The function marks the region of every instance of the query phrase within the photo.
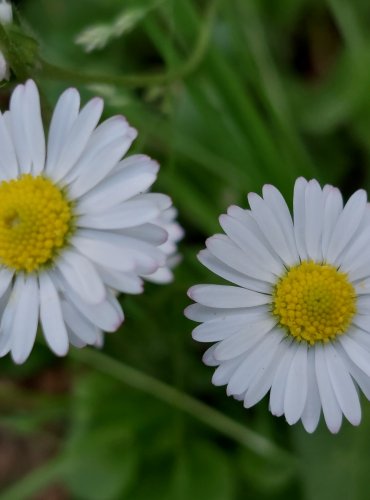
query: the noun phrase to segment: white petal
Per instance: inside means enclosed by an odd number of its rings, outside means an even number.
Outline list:
[[[301,417],[306,403],[307,395],[307,381],[308,377],[307,360],[307,345],[305,342],[301,342],[291,362],[286,382],[284,401],[284,411],[287,422],[291,425],[297,422]]]
[[[341,427],[342,419],[342,412],[336,397],[331,381],[327,366],[323,344],[318,343],[314,346],[315,350],[315,365],[317,382],[324,416],[328,429],[333,433],[337,433]]]
[[[332,234],[336,225],[338,219],[343,209],[343,201],[342,196],[340,192],[337,188],[331,188],[326,197],[325,202],[323,217],[322,240],[322,254],[325,261],[327,257],[327,253]]]
[[[319,422],[321,410],[321,402],[316,378],[315,359],[315,348],[308,348],[308,359],[307,366],[308,372],[306,404],[301,418],[305,429],[308,433],[312,433],[316,429]]]
[[[166,265],[166,255],[158,248],[145,242],[119,234],[107,231],[85,230],[81,229],[71,242],[75,246],[84,254],[96,262],[104,267],[111,268],[123,271],[130,271],[134,269],[140,274],[150,274],[156,271],[160,267]]]
[[[244,288],[263,293],[271,293],[271,285],[265,282],[248,277],[224,263],[213,255],[211,253],[208,249],[198,252],[198,260],[206,267],[216,274],[225,279]],[[369,286],[369,292],[370,290],[370,284]]]
[[[353,363],[351,359],[347,357],[346,360],[348,368],[352,376],[368,400],[370,400],[370,377],[363,372],[355,363]]]
[[[125,140],[125,136],[129,128],[129,124],[125,118],[121,116],[115,116],[100,124],[92,133],[81,155],[73,167],[64,178],[65,183],[69,184],[77,180],[81,177],[85,178],[93,169],[91,167],[93,163],[96,163],[96,158],[100,155],[102,151],[107,150],[107,147],[118,142],[123,143]]]
[[[47,150],[46,172],[53,177],[54,173],[56,178],[59,178],[59,174],[55,169],[61,152],[65,144],[69,132],[78,115],[80,103],[80,96],[77,90],[73,88],[65,90],[59,98],[53,113],[49,130]],[[59,168],[63,168],[61,164]]]
[[[203,363],[208,366],[218,366],[219,362],[214,358],[214,350],[216,349],[217,345],[218,344],[215,344],[205,351],[205,352],[202,358]]]
[[[276,277],[270,272],[257,267],[250,262],[248,258],[248,255],[239,248],[225,235],[217,234],[207,239],[206,244],[209,251],[218,259],[230,267],[247,276],[259,280],[274,284],[276,281]]]
[[[347,354],[354,363],[370,377],[370,357],[369,352],[365,349],[353,339],[346,335],[342,335],[338,339]]]
[[[87,235],[81,231],[78,236],[73,237],[71,242],[80,252],[95,262],[105,267],[125,272],[134,270],[136,266],[135,259],[131,252],[122,247],[119,240],[119,235],[112,235],[113,237],[109,238],[107,234],[97,232]]]
[[[113,271],[109,269],[105,268],[99,266],[98,270],[105,284],[112,288],[116,290],[124,293],[135,294],[139,294],[143,292],[143,280],[134,273],[126,273],[118,271]]]
[[[305,216],[306,214],[305,235],[306,247],[308,256],[311,260],[318,261],[322,260],[321,234],[322,232],[322,219],[324,208],[324,200],[322,191],[317,181],[311,180],[306,187],[305,196]]]
[[[159,165],[148,157],[141,155],[137,155],[138,159],[136,163],[111,175],[100,182],[100,184],[84,195],[79,201],[78,209],[80,213],[91,213],[104,211],[137,195],[146,191],[152,185],[156,178],[159,169]]]
[[[142,277],[147,281],[154,283],[161,284],[165,284],[173,282],[174,276],[172,272],[169,268],[165,267],[159,267],[154,273],[148,274],[141,274]]]
[[[262,340],[267,335],[272,335],[271,330],[276,326],[276,321],[270,317],[247,325],[240,330],[219,343],[214,354],[215,358],[219,361],[225,361],[239,356],[240,354],[249,350]]]
[[[96,154],[90,161],[89,168],[86,172],[80,174],[76,180],[71,185],[69,189],[71,197],[74,199],[83,195],[91,189],[98,185],[100,181],[106,177],[112,170],[125,153],[136,136],[136,131],[133,129],[129,129],[130,133],[124,138],[121,137],[114,140]]]
[[[272,209],[278,220],[283,233],[289,246],[291,255],[295,263],[299,263],[299,256],[298,254],[294,236],[294,231],[292,218],[288,207],[280,191],[271,185],[265,185],[263,188],[263,195],[264,199],[271,209]]]
[[[224,362],[219,365],[216,369],[212,377],[212,382],[215,386],[219,386],[226,385],[229,381],[231,377],[242,361],[244,356],[240,356],[238,357]]]
[[[23,280],[15,280],[14,286],[9,285],[8,288],[1,298],[0,303],[1,320],[0,327],[0,357],[5,356],[10,351],[12,338],[11,339],[12,330],[12,326],[15,316],[15,309],[18,303],[17,301],[19,296],[20,288],[23,287]]]
[[[364,306],[362,306],[358,308],[358,312],[362,314],[356,314],[352,320],[352,323],[367,332],[370,332],[370,316],[368,310],[367,311],[368,306],[367,305],[366,310],[364,310]],[[368,296],[365,296],[368,302],[369,299]]]
[[[24,116],[26,133],[28,138],[32,163],[32,171],[33,175],[38,175],[43,171],[45,164],[45,137],[41,114],[39,93],[35,84],[32,80],[28,80],[25,85],[24,95],[25,109]]]
[[[291,254],[291,250],[282,230],[275,214],[269,206],[261,197],[254,193],[250,193],[248,196],[248,200],[252,211],[252,214],[258,225],[261,231],[285,264],[290,265],[294,265],[296,262],[296,256]]]
[[[99,304],[95,305],[88,304],[82,301],[79,297],[72,294],[71,298],[75,307],[81,312],[84,317],[99,328],[107,332],[113,332],[117,330],[124,320],[124,315],[119,303],[112,292],[108,291],[106,300]]]
[[[370,298],[369,294],[363,294],[359,296],[358,295],[356,302],[356,309],[358,314],[363,315],[370,316]]]
[[[265,319],[270,317],[264,312],[257,312],[253,311],[248,314],[242,314],[219,319],[214,319],[198,325],[192,332],[192,337],[196,340],[202,342],[213,342],[223,340],[238,332],[243,327],[251,323]]]
[[[284,402],[287,379],[290,368],[291,363],[296,351],[298,348],[298,343],[294,341],[290,343],[290,344],[283,355],[277,368],[275,374],[272,384],[270,394],[270,410],[273,415],[278,416],[283,415],[284,411]]]
[[[103,108],[103,101],[99,98],[94,98],[87,103],[73,123],[65,137],[64,144],[59,154],[57,162],[53,167],[51,174],[55,181],[60,181],[70,170],[79,158],[86,146],[89,139],[101,116]]]
[[[198,304],[192,304],[186,308],[184,312],[186,317],[194,321],[201,322],[217,319],[222,320],[229,317],[234,316],[243,317],[248,314],[252,313],[253,314],[257,312],[265,314],[270,317],[271,315],[270,308],[266,306],[260,306],[253,308],[227,309],[217,308],[213,308],[205,306]]]
[[[137,226],[129,228],[126,228],[120,231],[120,234],[144,241],[153,245],[158,246],[162,245],[168,241],[169,235],[167,231],[161,227],[156,224],[156,220],[151,223],[147,223]]]
[[[12,345],[11,350],[12,357],[15,363],[20,364],[24,362],[28,357],[34,344],[37,330],[39,314],[39,292],[37,279],[33,274],[26,277],[18,276],[17,279],[22,281],[22,285],[19,290],[19,295],[17,298],[17,304],[15,308],[14,318],[11,330]]]
[[[31,156],[29,148],[29,143],[25,128],[24,119],[24,91],[25,93],[24,85],[18,85],[12,93],[10,101],[10,116],[9,114],[10,121],[11,133],[18,162],[19,169],[21,173],[30,173],[31,169]]]
[[[271,296],[238,287],[222,285],[195,285],[189,289],[188,294],[191,299],[206,306],[213,307],[229,308],[250,307],[271,303]]]
[[[172,207],[172,201],[171,197],[162,193],[158,193],[150,192],[151,193],[146,193],[140,194],[134,197],[133,200],[136,200],[149,201],[157,205],[160,210],[160,211],[164,211]]]
[[[97,229],[114,229],[129,228],[133,226],[137,226],[152,221],[160,214],[159,208],[154,204],[150,202],[146,202],[137,200],[133,200],[124,203],[109,210],[109,211],[96,214],[89,214],[83,215],[78,218],[78,225],[81,227]]]
[[[362,190],[359,190],[352,195],[348,201],[338,219],[332,235],[330,241],[327,254],[327,260],[330,262],[335,262],[337,258],[345,247],[352,238],[359,226],[362,220],[362,218],[365,212],[367,200],[366,192]]]
[[[85,342],[76,335],[73,333],[71,329],[67,327],[67,329],[69,341],[74,347],[81,348],[85,347],[87,345],[86,342]]]
[[[370,336],[369,332],[359,329],[351,328],[351,330],[345,334],[359,344],[370,353]]]
[[[364,282],[370,275],[370,256],[367,255],[367,252],[364,252],[361,259],[356,259],[351,267],[351,269],[348,273],[348,278],[351,283],[358,281]]]
[[[90,322],[78,311],[74,305],[64,300],[61,303],[62,307],[63,315],[68,326],[74,333],[80,339],[87,344],[94,344],[97,338],[98,334],[98,328]]]
[[[98,304],[104,300],[106,292],[104,285],[94,265],[86,258],[76,252],[67,250],[69,251],[64,251],[57,261],[57,266],[60,271],[73,290],[84,300],[89,303]]]
[[[366,265],[370,268],[369,261],[368,249],[370,246],[370,228],[365,228],[357,238],[354,238],[349,247],[343,253],[340,258],[340,271],[347,273],[351,272]]]
[[[282,273],[284,268],[282,262],[277,259],[269,252],[264,244],[247,228],[238,220],[227,215],[221,215],[219,220],[222,227],[226,233],[235,244],[248,255],[248,259],[253,264],[263,269],[266,269],[279,277]]]
[[[67,353],[69,344],[68,336],[62,313],[61,305],[58,293],[50,277],[45,273],[41,273],[39,277],[40,297],[40,318],[42,327],[46,341],[51,349],[56,355],[63,356]]]
[[[16,155],[12,140],[7,127],[5,123],[4,116],[0,113],[0,148],[1,152],[0,159],[1,179],[9,179],[17,177],[18,173],[18,164]]]
[[[227,395],[237,395],[247,390],[256,373],[264,366],[268,365],[275,353],[277,347],[283,338],[283,334],[280,330],[276,329],[269,332],[269,334],[264,336],[262,339],[251,351],[247,353],[245,359],[232,376],[227,387]]]
[[[0,271],[0,297],[5,293],[8,288],[11,281],[14,275],[14,271],[11,270],[7,268],[2,268]]]
[[[261,400],[267,393],[271,387],[275,376],[276,370],[281,358],[289,347],[290,341],[283,339],[280,343],[268,365],[262,365],[252,380],[248,389],[244,397],[244,407],[249,408],[253,406]]]
[[[301,260],[307,260],[308,256],[306,246],[305,232],[306,208],[305,193],[308,182],[303,178],[301,177],[296,180],[294,188],[293,208],[294,218],[294,227],[295,239],[298,252],[300,256]]]
[[[361,409],[357,392],[346,367],[339,353],[331,343],[325,345],[324,351],[329,374],[336,398],[343,413],[350,422],[354,425],[359,425],[361,418]]]
[[[370,294],[370,278],[367,278],[363,279],[354,285],[355,287],[356,293],[359,295],[366,294],[366,295]]]

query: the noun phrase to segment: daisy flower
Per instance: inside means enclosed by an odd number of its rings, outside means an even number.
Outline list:
[[[0,0],[0,23],[5,25],[11,23],[13,19],[12,7],[10,3],[6,0]],[[9,66],[3,54],[0,50],[0,81],[4,80],[9,80],[10,74],[9,70]]]
[[[226,234],[217,234],[207,240],[207,248],[199,253],[199,261],[216,274],[229,281],[233,285],[196,285],[189,290],[189,296],[197,303],[186,308],[187,317],[200,323],[193,331],[193,338],[198,341],[215,343],[204,354],[204,364],[216,367],[212,380],[216,386],[227,385],[227,394],[243,402],[246,408],[253,406],[269,392],[269,410],[278,417],[284,414],[289,425],[301,420],[307,432],[313,432],[319,423],[321,409],[330,432],[338,432],[344,415],[353,425],[359,425],[361,418],[358,388],[370,399],[370,224],[366,193],[362,190],[355,192],[344,207],[340,190],[328,185],[322,189],[317,181],[300,178],[295,182],[293,219],[281,193],[270,184],[263,187],[263,198],[252,192],[248,197],[250,210],[231,205],[226,215],[220,216],[220,223]]]
[[[167,195],[146,192],[155,181],[159,166],[145,155],[135,155],[122,159],[137,134],[122,116],[115,116],[98,125],[103,109],[103,101],[95,97],[80,110],[80,95],[74,88],[67,89],[59,99],[52,117],[47,142],[43,129],[38,90],[31,79],[26,84],[17,86],[11,96],[10,109],[0,116],[0,269],[0,356],[10,352],[16,364],[24,362],[32,349],[39,323],[50,348],[58,355],[65,355],[70,342],[79,348],[87,344],[102,344],[102,331],[114,332],[123,321],[123,313],[116,297],[117,292],[137,294],[143,291],[143,277],[150,277],[168,268],[168,254],[160,248],[168,240],[168,233],[157,221],[171,209],[171,200]]]

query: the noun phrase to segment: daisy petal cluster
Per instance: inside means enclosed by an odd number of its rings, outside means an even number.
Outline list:
[[[369,208],[365,191],[360,190],[354,193],[344,206],[340,190],[328,185],[321,188],[317,181],[298,178],[294,190],[293,218],[280,192],[270,184],[263,187],[263,198],[252,192],[248,197],[250,209],[233,206],[219,219],[225,234],[212,235],[199,255],[200,262],[216,274],[228,281],[228,285],[196,285],[189,290],[189,295],[196,303],[186,308],[187,317],[200,323],[192,332],[196,341],[214,343],[204,354],[204,363],[215,368],[213,383],[218,386],[226,385],[227,394],[243,402],[246,408],[253,406],[269,393],[269,407],[273,415],[284,416],[290,425],[300,420],[307,431],[312,433],[316,429],[322,412],[329,431],[336,432],[340,429],[343,414],[354,426],[362,420],[358,392],[359,388],[370,399],[370,239]]]
[[[30,80],[16,87],[11,97],[10,109],[0,116],[0,286],[0,356],[10,352],[15,362],[22,363],[31,352],[39,323],[50,348],[58,355],[65,355],[70,342],[77,347],[102,344],[102,331],[114,332],[123,321],[124,315],[116,296],[118,292],[137,294],[142,292],[144,280],[168,271],[168,253],[163,248],[170,235],[159,221],[171,210],[171,199],[164,194],[147,192],[155,180],[159,169],[158,164],[145,155],[134,155],[123,158],[137,134],[122,116],[115,116],[98,125],[103,109],[103,101],[95,97],[80,110],[80,94],[73,88],[66,90],[60,97],[54,111],[46,141],[41,115],[39,95],[35,83]]]
[[[0,24],[10,24],[13,19],[12,7],[10,3],[6,0],[0,0]],[[10,75],[8,63],[3,54],[0,50],[0,81],[4,80],[9,80]]]

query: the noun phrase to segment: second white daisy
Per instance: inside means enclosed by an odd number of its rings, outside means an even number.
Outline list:
[[[322,190],[318,183],[300,178],[295,183],[293,220],[281,193],[271,185],[264,186],[263,198],[253,193],[249,195],[250,211],[234,206],[230,207],[227,214],[220,217],[220,222],[226,234],[215,235],[207,240],[207,249],[200,252],[199,259],[204,265],[234,285],[196,285],[189,290],[189,296],[198,303],[188,307],[186,313],[189,318],[201,323],[192,333],[195,340],[215,343],[205,354],[203,362],[216,368],[213,378],[214,385],[227,385],[227,393],[243,401],[246,408],[253,406],[270,391],[270,411],[277,416],[284,414],[288,423],[293,424],[301,419],[307,431],[315,431],[322,409],[328,428],[335,433],[341,427],[342,413],[355,426],[361,421],[361,410],[357,390],[357,385],[370,399],[370,237],[369,212],[365,191],[357,191],[344,206],[339,190],[327,185]]]

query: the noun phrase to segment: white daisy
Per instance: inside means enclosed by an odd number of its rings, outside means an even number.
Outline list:
[[[281,193],[270,184],[263,187],[263,198],[253,193],[249,195],[249,211],[232,205],[227,214],[220,217],[220,223],[226,234],[215,235],[207,240],[207,249],[200,252],[199,259],[205,266],[234,285],[198,285],[189,289],[189,296],[198,303],[187,307],[186,317],[201,323],[193,332],[193,338],[201,342],[215,342],[204,354],[204,362],[210,366],[217,366],[213,376],[214,385],[227,385],[227,394],[244,401],[245,408],[253,406],[270,391],[270,411],[279,417],[284,414],[289,425],[301,420],[307,432],[313,432],[318,424],[322,408],[326,423],[331,432],[337,432],[341,426],[342,414],[355,426],[362,420],[357,387],[370,399],[370,224],[366,193],[362,190],[355,192],[344,207],[340,191],[328,185],[321,189],[317,181],[300,178],[295,183],[293,220]]]
[[[4,25],[12,22],[13,18],[12,7],[10,3],[6,0],[0,0],[0,23]],[[9,80],[10,75],[8,63],[3,53],[0,50],[0,81],[5,80],[3,79]]]
[[[143,292],[143,276],[152,275],[162,268],[167,269],[167,254],[160,247],[169,238],[166,230],[159,226],[157,221],[171,206],[170,198],[162,194],[146,192],[155,180],[159,168],[156,162],[143,155],[134,155],[121,160],[137,135],[122,116],[115,116],[97,126],[103,110],[103,101],[95,97],[80,110],[80,95],[75,89],[67,89],[59,99],[52,117],[46,145],[37,88],[32,80],[16,87],[11,97],[10,110],[0,115],[0,264],[0,356],[10,351],[15,362],[22,363],[28,356],[33,346],[39,321],[49,347],[59,356],[67,353],[69,342],[79,347],[89,344],[101,344],[103,331],[115,331],[123,320],[123,314],[115,292],[135,294]]]

